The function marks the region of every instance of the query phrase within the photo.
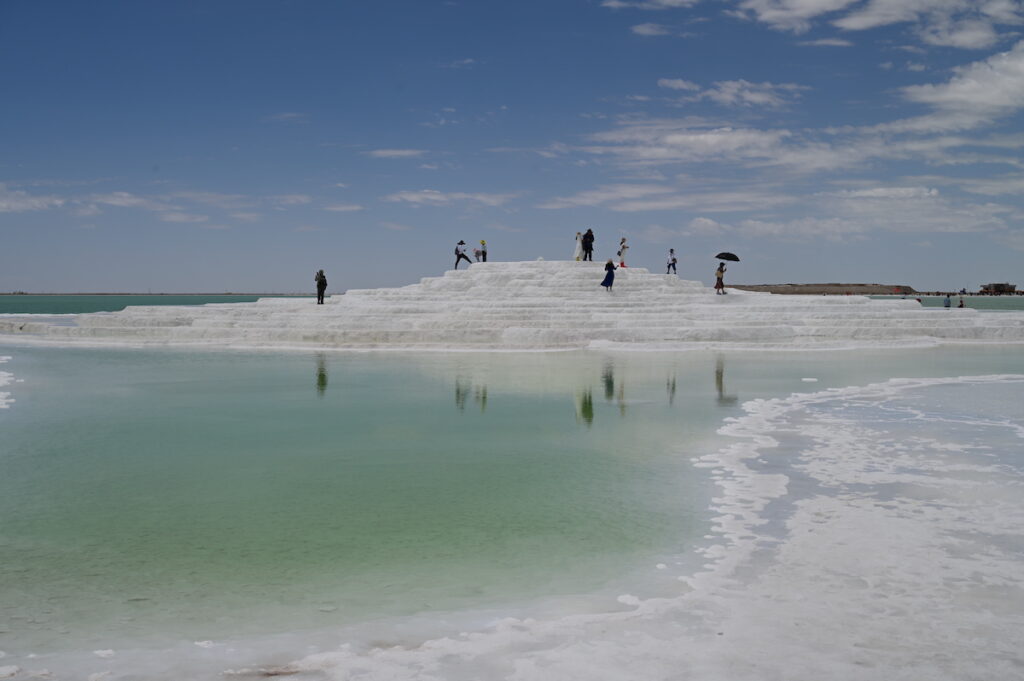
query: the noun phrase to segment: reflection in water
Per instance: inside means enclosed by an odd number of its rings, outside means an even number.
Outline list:
[[[602,379],[604,387],[605,400],[610,402],[613,398],[614,394],[614,376],[613,365],[611,362],[607,362],[604,367],[602,375]]]
[[[575,396],[577,424],[581,421],[585,422],[588,427],[593,424],[594,410],[592,391],[589,387],[578,391]]]
[[[324,395],[328,385],[328,374],[326,366],[326,357],[323,353],[319,353],[316,357],[317,364],[316,375],[316,388],[318,396],[322,398]]]
[[[718,355],[716,358],[715,377],[715,381],[717,396],[717,401],[719,405],[731,405],[737,402],[738,397],[734,395],[729,395],[725,394],[724,381],[724,356]]]
[[[673,374],[667,378],[666,383],[666,388],[668,395],[668,402],[671,407],[673,405],[676,392],[676,376]]]
[[[463,411],[468,397],[472,394],[475,403],[479,405],[481,413],[486,410],[488,394],[486,385],[473,386],[471,381],[462,377],[456,377],[455,384],[455,404],[460,411]]]

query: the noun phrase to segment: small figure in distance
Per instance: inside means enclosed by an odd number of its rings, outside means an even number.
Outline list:
[[[951,298],[949,293],[948,292],[945,296],[943,303],[943,306],[947,309],[951,308]]]
[[[480,250],[482,262],[487,262],[487,245],[485,240],[480,240]]]
[[[677,259],[674,252],[674,249],[670,248],[667,260],[667,267],[666,274],[673,273],[677,273],[676,269]]]
[[[605,268],[606,274],[601,284],[609,293],[612,289],[615,275],[616,266],[610,257],[606,263]]]
[[[323,269],[320,269],[315,275],[314,279],[316,284],[317,292],[317,304],[324,304],[324,299],[325,291],[327,287],[327,280]]]
[[[474,248],[473,250],[475,262],[479,262],[481,261],[481,257],[482,251],[478,248]]]
[[[593,246],[595,239],[592,229],[588,229],[584,234],[581,240],[584,261],[593,261],[592,255],[593,253]]]
[[[455,251],[456,259],[454,269],[458,270],[458,266],[461,260],[464,260],[468,263],[472,264],[472,262],[466,254],[466,246],[464,241],[461,239],[455,247]]]
[[[583,237],[581,232],[577,232],[575,238],[575,245],[573,255],[573,260],[578,262],[582,260],[583,256]]]
[[[726,294],[724,287],[724,282],[723,280],[726,269],[724,262],[721,262],[715,272],[716,282],[714,287],[717,294],[722,295]]]
[[[626,253],[629,247],[626,243],[626,239],[624,236],[620,241],[619,249],[617,254],[620,259],[619,266],[622,267],[627,267],[625,261]]]
[[[965,307],[965,303],[963,298],[961,297],[960,296],[959,301],[958,308],[963,308]]]

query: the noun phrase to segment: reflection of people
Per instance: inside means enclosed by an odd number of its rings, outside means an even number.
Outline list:
[[[613,366],[610,361],[603,367],[602,377],[602,381],[604,389],[605,399],[610,402],[614,396],[614,375]]]
[[[575,245],[573,255],[573,261],[581,261],[583,254],[583,248],[582,233],[577,231],[575,238]]]
[[[717,400],[720,405],[725,405],[734,404],[738,398],[733,395],[726,395],[724,387],[724,357],[720,355],[716,357],[715,376],[715,381],[717,396]]]
[[[467,396],[469,395],[471,386],[468,383],[464,382],[462,378],[457,377],[455,383],[455,401],[457,408],[461,411],[464,409]]]
[[[676,392],[676,375],[672,375],[667,378],[666,387],[668,395],[668,400],[670,407],[673,403]]]
[[[677,259],[675,254],[674,249],[670,248],[669,253],[667,259],[667,269],[666,274],[676,272]]]
[[[595,238],[593,231],[588,228],[582,237],[581,242],[583,253],[583,261],[593,261],[592,254],[593,256],[593,246]]]
[[[324,304],[324,299],[325,291],[327,287],[327,281],[323,268],[315,274],[315,280],[317,292],[317,304]]]
[[[616,267],[610,257],[605,266],[606,275],[600,284],[605,287],[608,292],[612,291],[615,275]]]
[[[466,246],[464,241],[461,239],[455,247],[455,251],[456,259],[454,269],[458,269],[459,264],[463,259],[468,263],[472,264],[472,262],[466,254]]]
[[[317,392],[319,397],[323,397],[328,385],[328,375],[326,365],[326,360],[324,354],[317,354],[316,386]]]
[[[576,400],[577,422],[582,421],[586,423],[588,427],[593,424],[594,414],[592,391],[588,388],[577,393]]]
[[[716,282],[714,287],[716,291],[716,294],[726,294],[724,287],[724,282],[723,280],[726,269],[724,262],[721,262],[715,272]]]

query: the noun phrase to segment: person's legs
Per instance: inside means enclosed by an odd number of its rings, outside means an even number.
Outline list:
[[[485,249],[482,253],[482,260],[483,262],[487,262],[487,252]]]

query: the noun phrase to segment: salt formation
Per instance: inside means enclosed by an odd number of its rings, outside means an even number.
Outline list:
[[[670,349],[718,347],[813,348],[972,341],[1024,342],[1024,313],[982,313],[969,309],[924,309],[915,300],[874,300],[857,296],[789,296],[731,290],[727,296],[716,296],[699,282],[681,280],[673,275],[652,274],[643,268],[619,268],[611,294],[598,285],[604,273],[602,263],[555,261],[479,263],[401,288],[351,290],[318,306],[313,299],[266,298],[253,303],[134,307],[115,313],[93,313],[62,318],[0,317],[0,340],[145,345],[161,344],[233,347],[389,349],[456,349],[515,350],[614,347]]]

